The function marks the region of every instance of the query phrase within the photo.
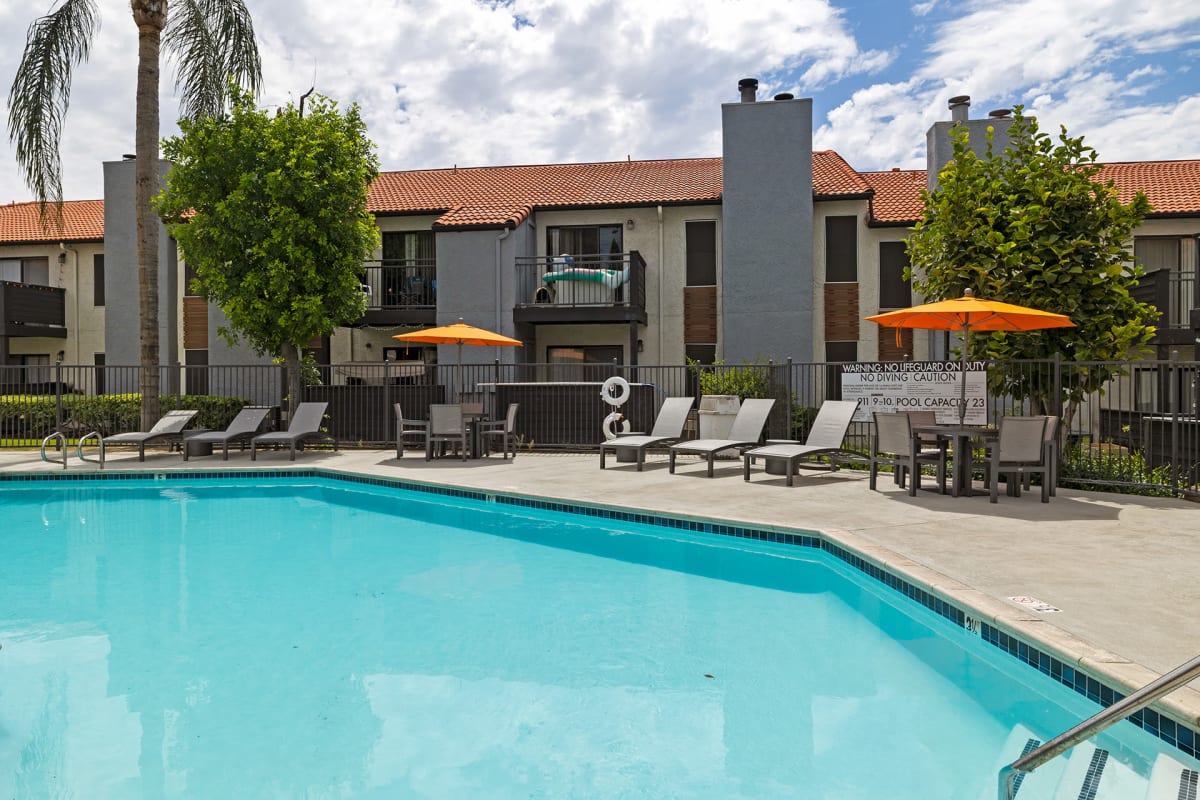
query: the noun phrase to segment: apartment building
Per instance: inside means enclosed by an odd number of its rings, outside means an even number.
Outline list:
[[[934,124],[927,136],[928,169],[858,172],[834,151],[813,151],[811,101],[784,95],[759,101],[754,80],[739,84],[740,100],[722,106],[723,148],[719,158],[424,170],[382,173],[371,187],[369,204],[382,234],[382,247],[362,269],[368,310],[358,322],[311,346],[320,363],[437,362],[437,348],[404,348],[391,338],[396,332],[463,319],[523,340],[523,349],[464,349],[464,362],[680,364],[687,358],[738,363],[757,360],[890,360],[941,356],[939,338],[906,331],[900,341],[862,318],[916,302],[904,278],[905,236],[921,214],[921,194],[949,155],[949,126],[994,127],[1002,142],[1009,117],[1003,112],[971,120],[968,97],[953,98],[950,120]],[[139,361],[132,161],[105,163],[105,201],[67,201],[61,219],[43,227],[34,204],[0,205],[0,364],[133,364]],[[1197,334],[1197,242],[1200,237],[1200,160],[1105,164],[1100,178],[1113,181],[1126,199],[1143,190],[1154,207],[1130,245],[1148,274],[1138,291],[1163,311],[1156,346],[1193,359]],[[160,255],[161,335],[165,363],[195,365],[261,363],[249,349],[229,348],[217,335],[221,313],[190,294],[188,272],[165,235]]]

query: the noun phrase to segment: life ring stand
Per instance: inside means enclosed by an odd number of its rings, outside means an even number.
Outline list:
[[[603,431],[607,440],[615,439],[620,434],[626,434],[630,432],[630,423],[623,415],[617,412],[612,412],[603,420]]]
[[[618,376],[614,376],[609,378],[603,383],[601,395],[604,401],[609,405],[613,407],[621,406],[627,402],[630,396],[630,387],[628,383],[625,379]]]

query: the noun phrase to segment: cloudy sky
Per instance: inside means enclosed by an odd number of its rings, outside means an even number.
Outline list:
[[[294,101],[311,86],[342,103],[358,102],[385,169],[720,156],[720,103],[737,101],[737,80],[757,76],[762,100],[782,91],[813,98],[815,147],[836,150],[859,170],[924,167],[924,132],[935,120],[948,119],[947,97],[969,93],[974,116],[1019,103],[1038,116],[1045,131],[1065,124],[1072,135],[1083,135],[1105,161],[1200,158],[1200,82],[1189,67],[1200,55],[1200,2],[1183,0],[677,0],[248,0],[264,60],[263,106]],[[132,151],[136,35],[127,0],[97,0],[103,22],[89,62],[77,69],[63,143],[65,196],[70,200],[102,197],[102,162]],[[0,1],[0,76],[6,96],[32,15],[50,10],[52,0]],[[0,161],[0,202],[30,200],[6,138]],[[163,82],[163,135],[175,133],[174,72],[167,66]]]

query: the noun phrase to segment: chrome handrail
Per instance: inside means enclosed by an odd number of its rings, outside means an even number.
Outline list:
[[[46,453],[46,449],[49,442],[53,440],[59,440],[62,452],[62,461],[64,470],[67,469],[67,463],[69,454],[66,437],[62,432],[55,432],[45,437],[42,442],[41,447],[41,459],[46,462],[50,461]],[[59,446],[54,449],[59,449]]]
[[[100,469],[104,469],[105,453],[105,449],[102,432],[97,431],[92,431],[79,438],[77,445],[77,456],[80,460],[86,462],[90,460],[86,458],[83,450],[85,442],[89,439],[95,437],[97,441],[99,449],[99,462]]]
[[[1200,655],[1163,675],[1121,700],[1103,710],[1001,769],[998,778],[1000,800],[1013,800],[1015,795],[1015,784],[1017,777],[1031,772],[1069,749],[1151,704],[1158,699],[1200,676]]]

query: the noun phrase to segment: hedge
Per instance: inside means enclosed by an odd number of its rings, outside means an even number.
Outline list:
[[[97,430],[104,436],[140,429],[140,394],[126,394],[90,396],[78,395],[62,395],[63,431],[73,437]],[[41,439],[55,430],[56,397],[43,395],[0,395],[0,435],[7,439]],[[160,399],[162,413],[177,409],[197,409],[199,413],[190,426],[218,430],[225,429],[240,409],[251,402],[246,398],[199,395],[163,395]]]

